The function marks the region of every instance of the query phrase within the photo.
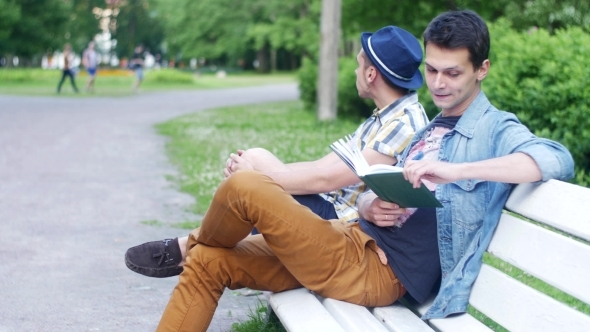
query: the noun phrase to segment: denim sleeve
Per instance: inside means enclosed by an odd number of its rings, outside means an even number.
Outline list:
[[[528,155],[535,161],[542,173],[542,181],[547,181],[551,179],[564,180],[568,180],[574,176],[574,164],[572,156],[565,146],[555,141],[535,136],[527,127],[520,123],[514,114],[510,113],[503,113],[496,123],[495,127],[492,132],[490,145],[495,147],[495,153],[497,157],[503,156],[512,153],[520,152]]]

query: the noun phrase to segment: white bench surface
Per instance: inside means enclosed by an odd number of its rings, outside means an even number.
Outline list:
[[[506,205],[507,209],[539,223],[547,225],[578,238],[578,240],[516,217],[507,212],[503,214],[488,249],[489,253],[505,262],[590,305],[590,211],[590,189],[554,180],[541,184],[523,184],[516,187]],[[442,319],[434,319],[424,323],[415,313],[398,302],[391,306],[370,309],[336,300],[316,297],[305,288],[271,295],[271,305],[289,332],[305,331],[432,331],[431,327],[438,331],[467,332],[492,330],[469,314],[456,315]],[[556,331],[590,331],[590,316],[574,309],[530,287],[494,268],[484,264],[473,287],[470,304],[498,324],[511,331],[551,332]],[[432,303],[433,297],[425,303],[413,309],[420,315],[424,314]]]
[[[518,185],[511,194],[506,204],[506,208],[524,216],[556,228],[590,242],[590,189],[560,181],[554,180],[550,180],[540,185],[530,183]]]

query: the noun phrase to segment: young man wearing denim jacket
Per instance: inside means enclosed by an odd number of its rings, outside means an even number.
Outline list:
[[[442,278],[437,298],[422,319],[442,318],[452,314],[466,312],[471,289],[481,267],[483,254],[489,244],[511,190],[514,184],[558,179],[563,180],[573,177],[573,161],[570,154],[560,143],[534,136],[513,114],[497,110],[488,100],[480,87],[491,65],[488,59],[490,40],[486,23],[473,11],[455,11],[441,14],[429,24],[424,34],[425,58],[425,78],[434,102],[442,111],[429,125],[417,132],[400,158],[400,165],[404,165],[404,176],[417,187],[423,181],[443,204],[443,208],[436,209],[436,236],[430,238],[437,243]],[[367,193],[360,201],[359,213],[364,219],[373,220],[375,215],[391,215],[402,218],[413,212],[382,201],[372,193]],[[387,224],[378,225],[361,219],[362,229],[376,240],[378,246],[384,250],[388,259],[397,260],[385,235]],[[405,287],[403,276],[394,271]],[[417,153],[422,157],[415,161]]]

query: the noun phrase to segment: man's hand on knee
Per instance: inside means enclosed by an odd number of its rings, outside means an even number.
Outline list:
[[[226,167],[224,170],[224,175],[227,177],[239,170],[253,170],[255,169],[253,165],[245,159],[241,157],[243,150],[238,150],[237,154],[232,153],[226,162]]]

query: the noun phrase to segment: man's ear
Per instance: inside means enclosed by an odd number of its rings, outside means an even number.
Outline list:
[[[487,75],[491,64],[489,60],[490,59],[487,59],[483,61],[482,65],[478,68],[477,79],[479,81],[483,81]]]
[[[377,77],[379,74],[377,70],[374,66],[369,66],[365,72],[365,77],[367,82],[370,83],[374,82]]]

